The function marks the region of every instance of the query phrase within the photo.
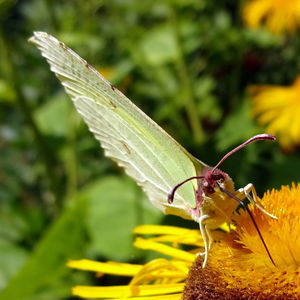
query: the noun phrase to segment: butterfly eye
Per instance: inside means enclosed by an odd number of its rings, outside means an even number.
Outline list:
[[[212,174],[212,179],[215,181],[224,181],[225,178],[223,174]]]

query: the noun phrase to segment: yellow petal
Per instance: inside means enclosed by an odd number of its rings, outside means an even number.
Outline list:
[[[72,260],[67,263],[67,266],[71,268],[79,269],[89,271],[99,272],[101,273],[117,275],[126,276],[133,276],[141,270],[143,266],[141,265],[130,264],[113,262],[107,262],[105,263],[93,261],[91,260],[83,259],[81,260]]]
[[[162,234],[177,235],[181,235],[188,234],[197,230],[193,230],[174,226],[170,226],[150,225],[142,225],[137,227],[133,230],[134,235],[135,234],[141,234],[145,235],[152,234]]]
[[[178,284],[173,284],[151,285],[129,286],[115,286],[97,287],[81,286],[77,286],[72,289],[73,295],[75,295],[86,298],[106,298],[110,299],[134,296],[166,295],[166,294],[182,292],[184,287],[183,282]]]
[[[137,234],[150,235],[161,235],[157,237],[150,238],[151,240],[159,242],[170,242],[174,245],[183,244],[196,246],[203,247],[203,241],[198,229],[196,230],[187,229],[173,226],[142,225],[134,229],[133,233]]]
[[[152,238],[148,239],[154,241],[159,242],[169,242],[175,245],[181,244],[186,245],[191,245],[201,247],[203,247],[204,244],[202,239],[199,233],[201,231],[199,231],[193,235],[178,236],[170,235],[165,235],[157,237]]]
[[[195,254],[192,254],[186,251],[174,248],[170,246],[159,243],[141,238],[137,238],[134,244],[137,247],[141,249],[153,250],[154,251],[179,259],[192,262],[195,260],[196,256]]]

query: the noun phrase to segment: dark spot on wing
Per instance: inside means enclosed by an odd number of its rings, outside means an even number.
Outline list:
[[[131,152],[129,147],[126,143],[122,141],[121,143],[122,147],[126,152],[128,154],[132,153]]]
[[[85,59],[81,58],[80,58],[82,63],[85,65],[87,64],[87,61]]]
[[[113,91],[115,91],[116,87],[110,83],[110,86]]]
[[[115,109],[117,108],[116,104],[110,99],[109,98],[109,103],[112,108]]]
[[[70,48],[66,46],[63,42],[59,42],[59,44],[61,47],[62,48],[65,50],[68,50]]]
[[[85,62],[85,67],[88,69],[92,69],[93,67],[87,62]]]

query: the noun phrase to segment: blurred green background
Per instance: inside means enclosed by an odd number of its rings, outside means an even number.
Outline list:
[[[33,31],[47,31],[70,46],[96,68],[194,155],[207,164],[214,165],[229,150],[253,135],[264,131],[251,116],[251,106],[246,88],[253,84],[290,84],[298,74],[300,41],[298,37],[274,35],[263,29],[253,31],[244,26],[240,11],[245,1],[174,0],[164,1],[142,0],[75,0],[71,1],[37,0],[18,1],[0,0],[0,189],[0,300],[71,299],[70,287],[77,284],[89,285],[122,283],[121,279],[108,277],[95,279],[94,275],[68,269],[64,266],[68,259],[84,258],[133,262],[147,261],[147,255],[133,248],[131,230],[138,224],[163,224],[196,227],[193,223],[169,216],[164,216],[151,205],[138,187],[111,161],[103,157],[103,152],[78,116],[57,80],[35,47],[27,42]],[[222,167],[234,180],[238,188],[250,182],[254,184],[260,195],[269,188],[275,188],[298,180],[300,161],[297,151],[288,154],[281,151],[278,143],[258,142],[234,155]]]

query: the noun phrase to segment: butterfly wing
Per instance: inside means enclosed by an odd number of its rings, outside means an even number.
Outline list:
[[[167,201],[167,195],[173,186],[189,177],[194,176],[201,171],[205,165],[193,157],[177,142],[119,91],[115,88],[90,65],[67,46],[49,34],[42,32],[35,32],[30,41],[35,44],[49,63],[51,68],[63,85],[73,101],[77,110],[81,114],[89,129],[104,148],[106,156],[112,158],[117,164],[125,169],[126,173],[134,179],[143,189],[153,204],[166,213],[176,214],[185,217],[189,217],[188,208],[195,206],[195,196],[196,182],[187,183],[179,189],[175,196],[173,204],[169,205]]]

